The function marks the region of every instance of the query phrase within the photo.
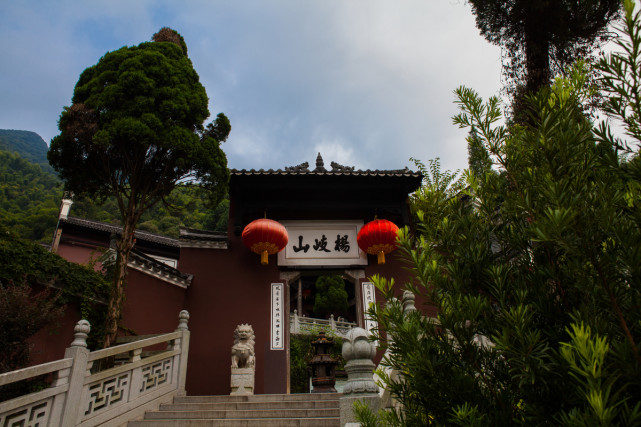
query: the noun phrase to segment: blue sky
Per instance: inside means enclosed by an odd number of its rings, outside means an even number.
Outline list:
[[[410,156],[426,161],[439,156],[444,169],[455,169],[467,167],[466,132],[453,126],[450,118],[457,112],[452,91],[461,84],[473,88],[485,98],[498,94],[500,87],[500,50],[479,36],[470,7],[462,0],[184,0],[178,1],[132,0],[87,1],[3,0],[0,9],[0,128],[30,130],[39,133],[47,143],[57,134],[57,120],[64,105],[69,105],[74,86],[82,70],[96,63],[105,52],[149,40],[156,31],[166,25],[180,32],[188,43],[189,55],[207,91],[212,116],[224,111],[232,123],[232,132],[224,147],[230,168],[281,168],[308,161],[312,165],[319,150],[327,165],[332,161],[362,169],[394,169],[412,166]]]

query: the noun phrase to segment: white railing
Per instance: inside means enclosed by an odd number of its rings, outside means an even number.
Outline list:
[[[340,317],[335,321],[333,314],[330,315],[330,319],[320,319],[304,317],[298,315],[297,310],[295,310],[290,316],[290,333],[295,334],[316,334],[321,330],[322,330],[328,333],[333,330],[336,335],[344,336],[353,328],[357,327],[357,323],[347,322]]]
[[[86,347],[86,339],[91,327],[86,320],[79,321],[74,330],[75,339],[67,349],[63,359],[7,373],[0,375],[0,386],[52,373],[54,380],[49,388],[0,403],[0,426],[45,427],[97,426],[122,426],[130,420],[142,417],[145,411],[157,409],[160,404],[171,400],[173,396],[185,394],[185,383],[190,332],[187,327],[188,311],[180,311],[178,327],[175,332],[159,335],[101,350],[90,352]],[[92,366],[100,364],[100,360],[108,358],[119,359],[123,354],[127,358],[117,366],[91,374]],[[149,352],[150,356],[142,357],[143,349],[152,346],[164,348],[159,351]]]

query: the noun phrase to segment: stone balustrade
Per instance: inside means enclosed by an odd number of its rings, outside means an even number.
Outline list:
[[[348,375],[348,380],[343,389],[343,395],[340,400],[341,420],[341,426],[348,427],[356,427],[360,425],[356,419],[353,408],[354,402],[358,401],[368,406],[371,411],[376,412],[380,409],[402,411],[401,404],[393,398],[389,390],[383,387],[384,383],[374,371],[375,368],[393,381],[402,381],[402,373],[392,369],[388,366],[374,366],[373,359],[376,353],[376,343],[369,341],[368,332],[360,328],[356,328],[344,337],[343,348],[343,356],[346,360],[345,369]],[[405,290],[400,301],[395,298],[390,299],[386,304],[391,305],[398,304],[406,315],[416,310],[415,303],[415,295],[409,291]],[[391,357],[389,347],[383,357]],[[393,335],[387,335],[388,341],[393,341]],[[432,318],[429,320],[438,324],[438,319]]]
[[[339,317],[337,321],[334,318],[334,314],[330,315],[330,319],[321,319],[304,317],[298,315],[297,310],[295,310],[290,316],[290,334],[307,334],[316,335],[321,330],[326,332],[330,331],[334,331],[336,335],[343,337],[353,328],[357,327],[357,324],[352,322],[348,322]]]
[[[178,328],[173,332],[155,336],[97,351],[88,351],[86,344],[86,339],[91,327],[86,320],[79,321],[74,330],[74,340],[67,349],[63,359],[7,373],[0,375],[0,386],[49,374],[53,375],[53,381],[48,388],[0,403],[0,425],[32,427],[56,426],[124,426],[127,421],[142,417],[145,411],[157,409],[161,403],[169,402],[175,395],[184,395],[190,332],[186,326],[190,315],[185,311],[180,311]],[[123,361],[112,368],[92,373],[92,366],[100,366],[103,359],[114,359]],[[144,348],[155,348],[160,346],[164,349],[148,353],[148,357],[142,357]]]

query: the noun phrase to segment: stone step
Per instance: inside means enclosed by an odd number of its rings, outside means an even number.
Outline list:
[[[288,408],[305,409],[337,408],[339,403],[334,400],[320,400],[314,401],[299,400],[295,401],[283,401],[229,402],[199,403],[179,403],[163,404],[159,407],[161,411],[191,411],[214,410],[232,410],[255,409],[284,409]]]
[[[145,419],[244,419],[267,418],[315,418],[340,417],[339,408],[333,408],[331,409],[279,409],[263,410],[259,409],[237,410],[213,410],[191,411],[165,411],[163,410],[145,413]]]
[[[128,427],[161,426],[177,427],[186,426],[244,426],[287,427],[291,426],[302,427],[338,427],[340,423],[339,399],[341,395],[337,393],[325,394],[296,394],[232,396],[179,396],[174,398],[172,404],[163,404],[158,411],[147,412],[143,420],[130,421]]]
[[[130,421],[127,427],[219,427],[217,426],[226,427],[340,427],[340,422],[339,418],[320,418],[292,419],[275,418],[271,419],[229,419],[207,420],[186,419],[168,420],[148,420]]]
[[[225,395],[203,396],[178,396],[174,398],[174,403],[205,403],[228,402],[258,402],[289,401],[300,401],[339,400],[342,394],[338,393],[302,393],[300,394],[265,394],[257,395],[235,396]]]

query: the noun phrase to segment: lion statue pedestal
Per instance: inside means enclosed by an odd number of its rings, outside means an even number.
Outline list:
[[[234,332],[234,344],[231,350],[231,395],[254,395],[255,371],[255,352],[254,354],[255,336],[252,326],[247,324],[242,324],[237,326]]]

